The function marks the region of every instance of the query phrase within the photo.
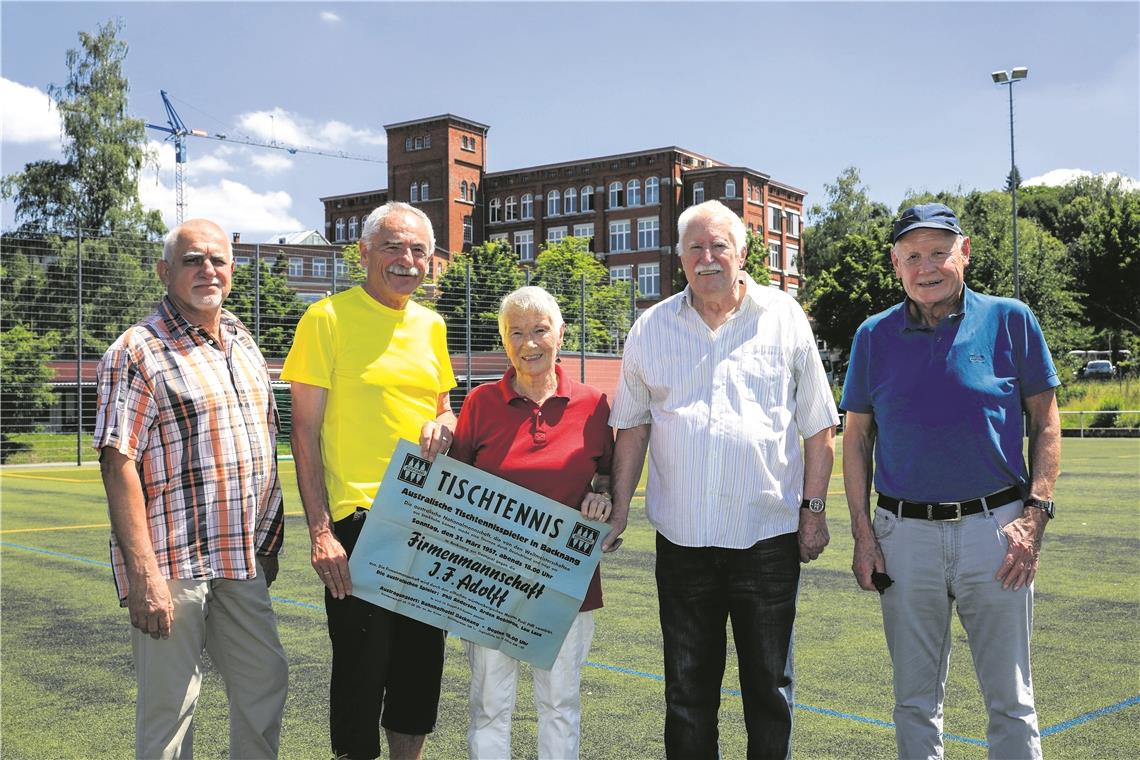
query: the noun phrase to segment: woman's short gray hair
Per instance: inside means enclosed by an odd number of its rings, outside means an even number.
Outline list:
[[[537,286],[525,286],[510,293],[501,300],[498,318],[500,335],[505,344],[507,333],[507,317],[511,312],[536,313],[549,317],[555,330],[559,329],[564,322],[556,299],[546,290]]]

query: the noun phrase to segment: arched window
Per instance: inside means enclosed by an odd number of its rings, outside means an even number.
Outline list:
[[[621,182],[616,181],[609,184],[609,208],[616,208],[621,206],[622,184]]]
[[[343,218],[337,218],[335,222],[335,241],[345,241],[345,222]]]
[[[356,216],[354,216],[349,218],[348,229],[348,235],[350,240],[354,240],[358,238],[358,221]]]
[[[505,213],[505,218],[507,222],[517,220],[517,204],[514,196],[508,196],[506,200]]]
[[[571,214],[577,213],[577,190],[573,186],[565,189],[563,196],[564,213]]]
[[[546,216],[557,216],[560,212],[560,192],[556,189],[551,189],[547,195],[547,205]]]
[[[427,201],[429,198],[429,184],[426,180],[420,183],[420,201]]]
[[[736,184],[734,180],[728,178],[725,182],[724,194],[726,198],[736,198]]]
[[[628,181],[626,188],[626,205],[631,206],[637,206],[641,205],[641,182],[637,179],[632,179]]]
[[[659,187],[659,179],[656,177],[648,177],[645,182],[645,202],[647,205],[652,204],[656,204],[660,202]]]
[[[529,192],[521,196],[521,219],[528,220],[533,218],[533,196]]]
[[[409,196],[410,202],[414,203],[419,201],[419,188],[418,183],[412,182],[410,186]]]
[[[593,210],[593,205],[594,189],[592,185],[583,186],[580,196],[580,206],[582,212],[588,212]]]
[[[500,199],[496,198],[491,200],[489,207],[490,221],[493,223],[502,221],[502,215],[501,217],[502,209]]]
[[[460,199],[467,201],[467,196],[468,190],[467,181],[463,180],[460,185]]]
[[[476,194],[476,184],[473,180],[468,187],[468,195],[467,200],[473,203],[475,202]]]

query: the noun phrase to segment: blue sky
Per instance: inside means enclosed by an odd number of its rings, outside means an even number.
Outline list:
[[[729,163],[745,165],[808,191],[808,204],[824,200],[824,188],[845,166],[857,165],[874,198],[895,207],[909,190],[1000,188],[1010,167],[1007,89],[991,84],[990,71],[1027,65],[1030,78],[1014,87],[1017,163],[1024,179],[1068,169],[1140,177],[1140,3],[251,3],[32,3],[4,1],[0,6],[0,107],[3,120],[0,167],[8,175],[28,161],[60,155],[58,122],[41,93],[66,80],[65,51],[78,45],[77,34],[113,17],[123,21],[132,114],[150,122],[166,121],[158,90],[168,90],[188,127],[384,157],[383,125],[448,112],[489,124],[488,168],[493,171],[675,144]],[[386,187],[386,166],[191,139],[187,181],[187,215],[208,215],[252,242],[282,231],[323,226],[320,196]],[[152,132],[161,165],[139,179],[143,198],[173,222],[172,151]],[[11,225],[11,208],[4,207],[0,224]]]

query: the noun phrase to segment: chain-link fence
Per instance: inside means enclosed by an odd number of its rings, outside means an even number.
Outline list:
[[[165,291],[154,269],[162,254],[161,242],[136,239],[18,232],[0,236],[0,463],[84,462],[97,458],[91,447],[96,405],[95,368],[104,351],[122,332],[151,312]],[[461,256],[448,271],[434,270],[414,299],[440,313],[447,323],[449,348],[459,385],[452,397],[457,409],[470,387],[499,378],[507,366],[498,332],[497,313],[501,297],[522,284],[540,284],[557,297],[566,325],[562,361],[565,372],[613,391],[620,352],[637,309],[636,283],[627,279],[613,282],[601,266],[588,275],[564,269],[480,268],[479,260]],[[235,245],[236,270],[226,308],[235,313],[253,333],[276,379],[297,323],[307,306],[325,295],[352,287],[361,269],[336,246]],[[274,382],[283,420],[282,452],[290,421],[287,384]]]

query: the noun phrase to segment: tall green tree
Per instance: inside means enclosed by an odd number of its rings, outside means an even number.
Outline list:
[[[835,250],[840,259],[821,271],[814,277],[813,299],[808,305],[808,311],[816,326],[816,336],[826,341],[831,346],[848,350],[857,328],[867,317],[879,312],[902,300],[903,292],[895,276],[890,257],[890,247],[887,231],[882,230],[866,235],[850,233],[837,243]]]
[[[64,137],[62,161],[39,161],[26,165],[23,172],[3,178],[2,191],[5,198],[15,198],[14,217],[22,230],[59,232],[78,227],[90,235],[140,236],[154,238],[165,229],[158,211],[145,212],[138,198],[138,176],[147,159],[144,121],[127,116],[128,82],[122,67],[129,47],[118,36],[123,27],[117,22],[106,22],[95,33],[79,32],[80,47],[67,52],[68,79],[64,85],[51,85],[48,90],[61,115]]]
[[[498,310],[501,299],[522,284],[524,276],[518,265],[518,260],[509,245],[500,241],[492,241],[485,244],[473,246],[468,252],[459,254],[437,281],[438,296],[435,302],[435,310],[444,318],[447,325],[448,345],[450,351],[458,353],[466,350],[467,322],[467,271],[469,264],[471,271],[471,345],[473,351],[495,351],[502,347],[498,329]]]
[[[42,412],[55,402],[55,396],[50,383],[54,374],[48,364],[58,341],[56,332],[36,333],[20,324],[0,332],[0,403],[5,419],[4,431],[0,431],[0,463],[21,447],[11,441],[11,432],[31,432],[38,428]]]
[[[874,238],[883,228],[889,228],[892,218],[889,207],[871,199],[867,188],[862,184],[859,170],[852,165],[842,171],[834,184],[825,184],[826,202],[811,206],[807,216],[808,226],[803,230],[804,265],[801,270],[807,280],[805,298],[812,300],[813,279],[816,273],[828,268],[842,260],[846,237],[853,234]]]
[[[236,267],[231,292],[224,306],[236,315],[255,335],[262,354],[270,358],[282,358],[286,356],[291,345],[297,323],[307,307],[288,285],[288,263],[285,255],[279,255],[270,267],[269,261],[263,258],[255,264]]]
[[[566,326],[563,351],[576,351],[582,348],[582,284],[585,283],[586,351],[616,352],[619,339],[629,330],[629,286],[625,283],[610,284],[608,269],[599,262],[590,250],[588,238],[568,237],[559,242],[547,245],[537,256],[535,272],[531,284],[542,287],[552,294],[558,303]]]

